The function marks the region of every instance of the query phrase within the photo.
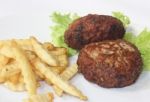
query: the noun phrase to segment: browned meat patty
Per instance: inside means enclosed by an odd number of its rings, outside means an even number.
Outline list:
[[[139,51],[136,46],[126,41],[122,40],[115,40],[111,41],[105,41],[101,42],[93,43],[90,44],[85,46],[80,52],[77,63],[78,65],[79,71],[83,74],[86,79],[103,87],[109,88],[113,88],[124,87],[134,83],[140,74],[142,70],[142,65],[143,65],[141,56]]]
[[[80,49],[85,45],[93,42],[97,42],[105,40],[114,40],[119,38],[123,38],[125,31],[124,27],[121,21],[116,18],[112,17],[113,16],[99,15],[93,14],[89,14],[89,15],[82,17],[74,21],[65,32],[65,41],[68,45],[68,46],[73,48],[76,49]]]

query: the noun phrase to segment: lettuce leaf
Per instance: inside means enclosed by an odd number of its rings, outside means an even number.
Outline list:
[[[54,24],[50,28],[52,32],[51,31],[52,42],[55,46],[62,47],[64,47],[68,49],[69,56],[75,55],[77,52],[77,51],[67,46],[67,45],[64,41],[64,33],[66,29],[67,29],[69,24],[73,22],[73,21],[79,17],[77,14],[73,14],[67,13],[69,14],[63,14],[56,12],[54,12],[51,17],[52,20]]]
[[[149,70],[150,72],[150,31],[146,30],[148,29],[146,28],[139,34],[137,35],[139,36],[136,36],[131,33],[127,33],[124,38],[126,40],[136,45],[140,52],[142,57],[144,66],[143,65],[144,69],[145,70]]]
[[[144,65],[144,69],[146,70],[150,70],[150,31],[146,30],[148,29],[146,27],[135,39],[134,43],[138,48],[140,51],[142,55]]]
[[[123,39],[124,39],[132,43],[134,43],[136,38],[136,37],[133,33],[129,32],[126,32]]]
[[[130,23],[130,21],[129,17],[120,12],[112,12],[112,15],[117,18],[121,21],[122,21],[124,26],[127,28]]]
[[[150,31],[146,30],[148,29],[146,27],[142,32],[137,35],[139,36],[136,36],[132,33],[130,32],[126,32],[125,37],[124,35],[124,39],[136,45],[140,52],[142,57],[144,66],[143,65],[144,69],[145,70],[149,70],[150,72]],[[130,22],[130,21],[129,17],[128,17],[122,13],[120,12],[112,12],[112,15],[122,21],[125,27],[127,28],[129,26]]]

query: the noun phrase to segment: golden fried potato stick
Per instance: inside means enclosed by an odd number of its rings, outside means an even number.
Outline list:
[[[68,68],[66,68],[66,70],[61,73],[60,76],[63,80],[67,81],[72,78],[75,74],[77,74],[78,71],[77,66],[75,63],[74,65],[73,65]],[[64,91],[55,85],[53,85],[53,87],[55,91],[58,96],[62,96],[63,92]]]
[[[9,61],[11,59],[1,54],[0,55],[0,66],[3,66],[6,65]]]
[[[52,50],[48,50],[49,54],[50,54],[54,56],[58,59],[60,66],[65,67],[69,66],[68,65],[68,61],[69,63],[68,58],[67,49],[65,48],[60,48],[56,47]]]
[[[53,102],[54,97],[52,93],[48,93],[46,94],[42,94],[34,95],[32,96],[28,99],[23,100],[23,102]]]
[[[50,49],[47,48],[47,50],[48,50],[50,54],[57,56],[61,55],[65,55],[63,54],[67,55],[67,53],[68,53],[66,48],[56,47],[55,48],[50,50]]]
[[[68,62],[68,56],[65,54],[57,56],[56,57],[60,63],[60,66],[65,67],[67,67],[69,63],[68,64],[69,60]]]
[[[32,46],[29,39],[14,39],[15,42],[23,49],[33,50]],[[1,40],[0,43],[0,47],[4,45],[8,45],[11,46],[11,40]]]
[[[33,95],[36,94],[37,88],[37,84],[35,76],[33,71],[31,70],[33,69],[29,61],[26,56],[25,52],[20,48],[19,47],[15,41],[12,41],[12,51],[14,55],[17,62],[18,62],[19,66],[21,69],[22,74],[24,78],[24,81],[26,86],[27,92],[28,90],[29,95]]]
[[[51,70],[56,73],[59,74],[60,74],[67,68],[60,66],[55,66],[57,67],[50,66]]]
[[[28,50],[24,50],[25,54],[26,53],[28,59],[30,59],[28,60],[32,62],[33,59],[37,58],[37,55],[32,51]]]
[[[54,50],[55,49],[54,45],[49,42],[44,42],[43,45],[44,48],[48,50]]]
[[[5,82],[7,80],[5,78],[0,76],[0,84]]]
[[[38,71],[39,70],[43,75],[45,75],[46,78],[50,80],[53,84],[57,86],[63,90],[65,90],[63,91],[71,95],[78,97],[83,100],[87,100],[87,97],[82,94],[80,90],[79,90],[69,83],[61,78],[60,76],[52,71],[51,68],[49,68],[46,64],[42,63],[43,62],[39,60],[41,59],[36,59],[34,63],[35,69],[36,67]]]
[[[26,53],[28,59],[29,59],[31,63],[32,65],[32,60],[33,62],[36,57],[37,59],[37,57],[33,51],[25,50],[25,54]],[[59,74],[65,70],[65,67],[57,66],[53,66],[49,67],[56,73]],[[45,78],[43,74],[40,73],[42,72],[40,72],[35,68],[33,66],[33,70],[36,74],[41,80],[44,80]]]
[[[17,91],[26,91],[25,85],[22,75],[21,77],[21,73],[14,75],[10,77],[9,78],[4,84],[4,86],[10,89],[11,90],[16,92]]]
[[[3,83],[4,82],[9,78],[16,74],[19,74],[21,71],[18,66],[16,62],[17,61],[13,61],[8,64],[4,66],[0,66],[0,83]]]
[[[0,50],[0,54],[1,54],[7,57],[11,58],[15,57],[14,56],[11,50],[11,46],[9,45],[5,45],[1,46]]]
[[[19,78],[20,80],[21,73],[17,73],[8,78],[8,81],[13,82],[11,83],[15,84],[19,83]]]
[[[27,90],[25,88],[25,84],[20,82],[16,84],[13,83],[9,81],[6,81],[4,84],[4,86],[11,90],[16,92],[17,91],[21,92]]]
[[[69,63],[68,58],[67,49],[65,48],[56,47],[50,50],[47,48],[47,49],[49,53],[50,54],[54,56],[55,56],[55,58],[59,61],[59,65],[63,67],[67,67],[68,65],[68,61]]]
[[[55,56],[55,57],[59,62],[59,66],[66,67],[67,67],[69,63],[67,62],[69,62],[68,59],[67,49],[65,48],[60,48],[56,47],[52,50],[49,50],[47,49],[49,53],[50,54],[54,56]]]
[[[56,67],[49,66],[50,69],[51,67],[51,70],[57,74],[61,74],[66,68],[64,67],[60,67],[62,66],[58,67],[60,66]],[[44,78],[45,82],[49,85],[52,85],[52,82],[49,80],[45,78],[45,80]],[[41,76],[42,74],[43,76],[43,74],[39,72]]]
[[[35,52],[38,56],[38,57],[48,64],[52,66],[58,66],[58,62],[53,55],[49,54],[47,50],[47,49],[44,48],[36,39],[37,38],[31,37],[30,36],[31,43]]]

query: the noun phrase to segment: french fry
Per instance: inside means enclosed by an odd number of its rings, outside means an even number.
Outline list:
[[[48,85],[52,86],[53,85],[51,81],[52,80],[47,79],[46,77],[44,80]]]
[[[55,67],[49,66],[50,69],[57,74],[61,74],[65,69],[64,67]],[[52,80],[50,80],[46,78],[44,79],[47,84],[49,85],[53,85],[51,81]],[[43,75],[42,72],[41,74]]]
[[[12,76],[21,72],[21,71],[18,66],[16,62],[17,61],[13,61],[8,64],[4,66],[0,67],[0,76],[1,78],[4,77],[2,78],[7,79]]]
[[[32,70],[33,69],[29,61],[26,56],[24,51],[20,48],[19,47],[15,41],[12,41],[12,50],[16,60],[18,62],[19,66],[21,69],[22,74],[24,78],[24,83],[25,81],[26,88],[29,94],[29,95],[33,95],[36,94],[37,88],[37,84],[35,76]]]
[[[10,58],[7,57],[1,54],[0,55],[0,66],[2,66],[6,65],[9,61]]]
[[[64,80],[68,80],[72,78],[76,73],[77,75],[78,69],[76,64],[74,64],[68,68],[66,68],[66,71],[65,69],[61,75],[60,75]]]
[[[33,48],[32,47],[29,39],[14,39],[15,42],[23,49],[33,50]],[[0,43],[0,47],[4,45],[11,46],[11,40],[1,40]]]
[[[31,61],[38,57],[36,55],[33,51],[28,50],[24,50],[27,56],[28,60],[29,58],[29,61],[33,62]]]
[[[29,51],[26,50],[25,52],[27,56],[27,57],[30,61],[32,64],[32,60],[33,62],[36,57],[37,59],[37,56],[33,53],[35,52]],[[52,66],[50,67],[55,73],[59,74],[64,71],[65,67],[58,66],[54,67]],[[38,80],[44,80],[45,78],[43,74],[35,68],[33,66],[33,71],[34,71],[36,75]],[[50,84],[50,83],[48,80],[47,82]]]
[[[87,97],[82,94],[80,90],[79,90],[69,83],[61,78],[60,76],[52,71],[51,68],[49,68],[46,64],[42,63],[38,58],[36,61],[35,59],[34,65],[36,69],[37,67],[37,71],[38,70],[44,75],[46,75],[44,76],[52,82],[52,83],[60,88],[65,92],[71,95],[78,97],[83,100],[87,100]]]
[[[33,51],[25,50],[26,55],[32,65],[32,60],[33,62],[36,57],[37,59],[37,57]],[[37,80],[40,81],[44,80],[45,79],[44,75],[43,75],[37,70],[33,67],[32,68],[34,69],[32,69],[35,74]]]
[[[41,75],[41,71],[40,73],[39,71],[35,69],[34,71],[38,79],[39,77],[40,80],[44,80],[45,78],[45,77],[42,73]]]
[[[36,57],[37,59],[37,57],[34,52],[26,50],[25,52],[27,56],[27,57],[30,61],[32,64],[32,60],[33,62]],[[57,66],[50,66],[50,67],[55,73],[59,74],[65,70],[65,67]],[[39,76],[39,78],[44,79],[45,79],[44,75],[43,75],[37,70],[33,67],[33,69],[37,76]]]
[[[50,65],[53,66],[58,66],[58,63],[54,56],[48,53],[49,52],[45,49],[44,48],[34,37],[32,37],[30,38],[31,42],[31,43],[35,52],[38,56],[40,58],[45,62]]]
[[[48,52],[53,55],[57,56],[66,54],[67,56],[67,49],[65,48],[55,47],[54,49],[50,50],[47,48]]]
[[[0,84],[5,82],[7,80],[5,78],[0,76]]]
[[[11,46],[9,45],[3,45],[0,50],[0,54],[1,54],[7,57],[11,58],[15,57],[14,56],[11,50]]]
[[[68,68],[67,67],[65,71],[62,71],[64,72],[60,74],[60,76],[63,80],[67,81],[72,78],[75,74],[77,74],[78,71],[77,66],[76,64],[73,65]],[[53,85],[53,87],[55,91],[58,96],[62,96],[63,92],[63,90],[55,85]]]
[[[65,67],[69,66],[68,65],[69,60],[68,62],[68,56],[65,54],[57,56],[58,61],[60,62],[60,66]]]
[[[8,80],[14,84],[17,84],[19,82],[20,76],[21,73],[15,73],[17,74],[11,76],[11,78],[10,76]]]
[[[67,49],[65,48],[56,47],[50,43],[49,42],[41,43],[33,37],[28,38],[30,39],[22,39],[6,40],[0,41],[0,83],[4,83],[4,87],[5,86],[11,90],[16,91],[27,91],[29,95],[28,99],[24,100],[24,102],[52,102],[53,100],[53,96],[51,93],[45,94],[37,94],[37,89],[40,85],[39,81],[43,81],[44,80],[45,82],[53,87],[55,92],[58,96],[62,96],[63,92],[67,93],[71,95],[79,98],[83,100],[87,100],[87,97],[83,95],[81,91],[67,81],[70,79],[78,72],[77,65],[70,66],[72,67],[67,68],[69,60],[68,58]]]
[[[52,50],[48,50],[49,54],[50,54],[56,57],[56,58],[59,62],[59,65],[63,67],[67,67],[68,65],[68,61],[69,63],[68,59],[67,50],[66,48],[59,48],[57,47]]]
[[[53,102],[53,99],[54,97],[52,93],[47,93],[49,94],[40,94],[31,96],[29,99],[26,99],[22,102]]]
[[[11,78],[5,82],[4,85],[6,87],[13,91],[25,91],[26,90],[23,78],[21,75],[22,74],[17,74],[12,77],[14,78],[9,77]]]
[[[9,81],[6,81],[4,84],[4,86],[13,91],[25,91],[26,90],[25,87],[24,83],[19,83],[15,84]]]
[[[60,74],[67,68],[59,66],[56,67],[50,66],[51,70],[56,73],[59,74]]]
[[[55,47],[53,46],[54,45],[48,42],[44,42],[46,43],[43,43],[43,47],[48,50],[54,50]]]

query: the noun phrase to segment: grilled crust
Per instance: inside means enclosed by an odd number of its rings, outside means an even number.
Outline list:
[[[124,40],[115,40],[111,41],[106,41],[94,43],[87,45],[81,50],[77,62],[79,70],[84,76],[88,81],[95,83],[100,86],[108,88],[115,88],[124,87],[132,84],[136,81],[140,74],[142,70],[142,65],[143,65],[141,56],[139,51],[136,46]]]
[[[121,21],[116,18],[115,18],[111,16],[103,15],[89,14],[89,15],[82,17],[74,21],[65,32],[65,37],[64,35],[65,41],[69,47],[71,47],[75,49],[80,49],[84,47],[85,45],[93,42],[97,42],[105,40],[113,40],[121,38],[123,38],[124,34],[125,34],[125,30],[123,25]]]

